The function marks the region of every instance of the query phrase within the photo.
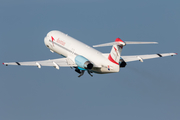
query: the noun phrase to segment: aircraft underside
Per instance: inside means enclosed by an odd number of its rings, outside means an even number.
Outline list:
[[[145,42],[123,41],[119,38],[116,39],[115,42],[106,43],[98,45],[92,46],[95,47],[112,46],[111,52],[109,53],[102,53],[99,51],[63,33],[59,31],[53,30],[55,31],[50,31],[44,39],[44,41],[45,45],[49,48],[51,52],[55,52],[59,54],[64,56],[65,58],[52,59],[39,61],[21,62],[10,62],[2,63],[7,66],[9,65],[30,66],[36,66],[41,69],[41,66],[51,66],[59,70],[60,67],[74,67],[76,72],[80,75],[77,77],[80,77],[84,75],[85,71],[92,77],[92,73],[102,74],[119,72],[119,70],[127,65],[127,62],[138,61],[142,62],[147,59],[157,58],[161,57],[177,55],[177,53],[172,53],[152,54],[142,55],[122,56],[121,54],[123,47],[127,45],[128,44],[157,44],[157,42]]]

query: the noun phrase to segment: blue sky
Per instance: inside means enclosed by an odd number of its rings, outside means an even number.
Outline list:
[[[4,66],[0,65],[0,119],[5,120],[72,120],[97,120],[101,119],[106,120],[112,119],[117,120],[121,119],[126,120],[149,120],[156,119],[167,120],[171,119],[176,120],[180,120],[180,86],[179,62],[180,60],[179,54],[178,56],[147,60],[143,62],[132,62],[128,63],[127,67],[123,69],[118,73],[101,75],[95,74],[91,78],[87,73],[79,79],[78,74],[71,68],[61,68],[57,70],[52,67],[43,67],[39,69],[36,67]],[[131,40],[136,41],[155,41],[159,43],[158,45],[128,45],[123,48],[122,55],[133,55],[157,53],[175,52],[180,53],[179,45],[180,35],[180,7],[179,9],[180,2],[177,0],[129,0],[125,1],[121,0],[67,0],[35,0],[27,1],[17,0],[16,2],[11,0],[1,1],[0,8],[0,62],[22,61],[43,60],[57,58],[61,56],[52,53],[45,47],[43,39],[50,30],[59,30],[91,46],[97,44],[112,42],[118,37],[125,41]],[[111,47],[96,48],[105,53],[110,52]]]

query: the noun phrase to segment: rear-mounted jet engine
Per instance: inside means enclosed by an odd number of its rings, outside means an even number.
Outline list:
[[[127,64],[122,58],[120,58],[119,65],[120,68],[124,68]]]
[[[76,63],[78,67],[76,67],[75,71],[79,73],[81,75],[77,76],[79,77],[83,75],[85,70],[88,70],[88,74],[90,69],[91,70],[93,67],[93,65],[89,60],[82,56],[79,55],[75,57],[75,63]]]

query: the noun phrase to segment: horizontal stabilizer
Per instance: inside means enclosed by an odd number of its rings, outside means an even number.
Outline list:
[[[129,41],[125,41],[126,44],[158,44],[158,42],[139,42]]]
[[[93,45],[93,47],[102,47],[107,46],[120,45],[120,43],[118,42],[109,42],[111,43],[106,43],[97,45]]]
[[[125,46],[127,44],[159,44],[156,42],[138,42],[130,41],[127,41],[123,42],[113,42],[101,44],[97,45],[93,45],[93,47],[99,47],[110,46],[117,45],[121,45]]]

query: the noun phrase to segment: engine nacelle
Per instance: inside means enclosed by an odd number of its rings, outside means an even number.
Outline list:
[[[120,57],[119,66],[121,68],[122,68],[126,66],[128,64],[121,58]]]
[[[86,69],[92,69],[93,67],[93,65],[89,60],[82,56],[79,55],[75,57],[75,62],[78,66],[78,67]]]

